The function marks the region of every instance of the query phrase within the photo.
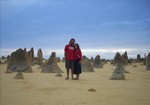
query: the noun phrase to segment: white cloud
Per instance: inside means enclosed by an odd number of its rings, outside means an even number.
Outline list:
[[[9,55],[17,49],[0,49],[0,58],[1,56],[5,56]]]

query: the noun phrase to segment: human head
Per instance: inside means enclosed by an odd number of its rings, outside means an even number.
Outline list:
[[[70,38],[69,44],[74,45],[75,41],[75,39],[73,37],[71,40]]]
[[[74,47],[75,45],[75,49],[79,49],[80,48],[78,43],[75,43]]]

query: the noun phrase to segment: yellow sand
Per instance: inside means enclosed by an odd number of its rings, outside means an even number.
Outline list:
[[[66,74],[65,70],[64,63],[58,63],[58,64],[64,72],[61,77],[57,77],[56,78],[55,73],[41,73],[40,70],[37,65],[32,67],[34,73],[23,73],[25,79],[22,80],[14,79],[16,73],[7,74],[5,73],[7,65],[5,64],[1,64],[0,67],[0,105],[150,105],[150,71],[145,70],[145,66],[144,66],[140,64],[136,64],[137,68],[133,67],[133,65],[128,65],[125,69],[130,72],[129,74],[125,74],[126,78],[126,80],[109,80],[115,67],[109,64],[105,64],[104,68],[98,69],[93,69],[96,71],[91,73],[87,73],[83,72],[80,77],[80,80],[65,80]],[[91,89],[93,89],[96,91],[87,91]]]

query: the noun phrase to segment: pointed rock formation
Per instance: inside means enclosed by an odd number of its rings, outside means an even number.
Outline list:
[[[22,73],[23,72],[17,72],[16,77],[15,75],[14,79],[24,79],[24,77]]]
[[[61,58],[59,57],[57,57],[57,62],[60,63],[61,62]]]
[[[114,59],[116,67],[114,71],[113,72],[112,76],[111,76],[110,80],[125,80],[124,70],[122,64],[122,58],[119,52],[117,52],[114,58],[116,59]]]
[[[149,53],[146,58],[146,70],[150,70],[150,53]]]
[[[126,50],[125,52],[122,56],[123,61],[123,65],[126,66],[128,65],[128,56]]]
[[[118,64],[116,63],[120,61],[122,62],[122,57],[118,51],[115,56],[113,61],[113,65],[114,65]]]
[[[27,52],[29,60],[29,64],[32,65],[32,56],[31,51],[29,51]]]
[[[27,52],[29,57],[29,60],[32,67],[34,64],[34,49],[32,47],[31,50]]]
[[[100,57],[100,55],[97,55],[94,60],[93,65],[94,68],[103,68],[102,63]]]
[[[93,57],[91,57],[90,61],[93,65],[94,60]]]
[[[32,72],[32,69],[29,61],[29,57],[27,53],[26,54],[25,50],[19,49],[16,51],[11,53],[11,55],[8,61],[7,70],[6,72],[11,72],[9,71],[16,72],[20,71],[23,72]]]
[[[37,63],[38,65],[42,65],[43,61],[43,57],[42,50],[40,49],[38,50],[37,59]]]
[[[34,64],[34,48],[32,46],[31,51],[31,62],[33,66]]]
[[[81,66],[83,72],[94,72],[94,70],[91,64],[91,61],[85,56],[83,56]]]
[[[111,76],[110,80],[125,80],[125,76],[120,62],[118,62],[116,67],[114,71],[113,72],[112,76]]]
[[[139,53],[137,56],[137,63],[140,63],[141,57]]]
[[[54,52],[53,51],[47,63],[41,66],[41,72],[44,73],[63,73],[63,72],[57,64],[57,62],[56,53]]]

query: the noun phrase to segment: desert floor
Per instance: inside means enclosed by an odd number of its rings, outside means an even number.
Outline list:
[[[55,77],[56,73],[41,73],[41,71],[37,65],[36,65],[32,67],[33,71],[33,73],[23,73],[24,77],[24,79],[22,80],[14,79],[15,74],[17,73],[5,73],[7,65],[5,64],[1,64],[0,67],[0,105],[150,105],[150,71],[146,70],[145,71],[145,66],[141,64],[134,64],[132,65],[126,66],[125,70],[129,71],[131,73],[125,74],[126,78],[126,80],[109,80],[115,67],[110,64],[105,64],[103,68],[97,69],[93,69],[96,71],[94,72],[83,72],[80,76],[80,80],[65,80],[66,74],[65,70],[64,63],[58,63],[58,64],[64,72],[61,77]],[[95,89],[96,91],[95,92],[91,91],[87,91],[90,89]],[[137,65],[137,68],[132,66]]]

